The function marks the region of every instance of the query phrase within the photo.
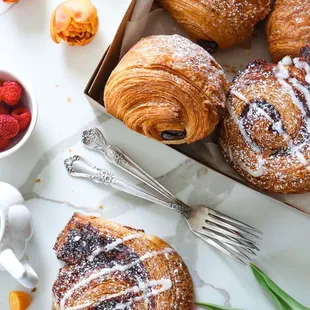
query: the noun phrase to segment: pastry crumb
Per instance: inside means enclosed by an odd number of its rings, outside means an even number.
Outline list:
[[[31,291],[32,293],[36,292],[37,289],[35,288],[34,287]]]
[[[39,179],[38,177],[35,181],[35,183],[40,183],[41,181],[40,177]]]
[[[61,87],[57,84],[54,86],[59,89]]]
[[[69,147],[68,152],[70,152],[71,154],[72,151],[71,147],[70,149]]]
[[[99,209],[103,209],[104,208],[101,204],[99,207]]]
[[[67,99],[68,104],[69,103],[71,102],[71,98],[69,96]]]

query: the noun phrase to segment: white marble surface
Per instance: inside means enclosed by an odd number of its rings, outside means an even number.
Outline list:
[[[86,181],[69,178],[63,166],[63,159],[76,153],[85,156],[95,163],[120,175],[125,175],[104,162],[100,156],[82,148],[80,142],[81,130],[95,124],[100,127],[110,142],[119,146],[170,189],[191,204],[205,204],[242,220],[264,231],[265,237],[261,245],[261,253],[255,261],[262,268],[282,287],[303,304],[310,306],[310,254],[309,239],[310,231],[309,218],[294,210],[285,207],[245,187],[204,168],[161,144],[129,131],[119,123],[92,110],[83,94],[84,87],[105,49],[111,40],[130,0],[92,0],[100,12],[100,32],[92,44],[83,48],[70,48],[63,44],[56,46],[49,37],[49,17],[54,7],[58,4],[58,0],[21,0],[18,4],[0,16],[0,68],[9,68],[25,75],[32,81],[39,103],[39,118],[36,130],[28,143],[22,150],[8,158],[0,161],[0,179],[20,188],[34,217],[35,232],[27,252],[31,264],[36,268],[41,280],[36,292],[32,294],[33,300],[30,310],[50,309],[51,299],[51,288],[60,264],[56,259],[52,248],[58,234],[75,211],[91,212],[124,224],[144,229],[148,232],[159,236],[171,243],[183,257],[188,265],[195,283],[197,300],[229,305],[247,310],[271,310],[276,309],[270,299],[258,286],[249,268],[245,268],[230,260],[193,236],[180,216],[161,207]],[[9,292],[21,288],[4,271],[0,275],[0,310],[9,310],[7,299]],[[70,96],[71,102],[66,102]],[[3,6],[1,2],[0,13]]]

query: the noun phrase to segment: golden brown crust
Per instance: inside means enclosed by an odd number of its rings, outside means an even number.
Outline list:
[[[228,88],[228,83],[221,67],[204,49],[187,39],[177,35],[171,36],[152,36],[141,40],[126,54],[112,73],[105,87],[104,98],[105,107],[109,113],[121,120],[130,128],[142,134],[168,144],[192,143],[207,136],[213,131],[220,120],[220,116],[225,108],[226,95]],[[174,139],[168,139],[162,136],[167,132],[184,132],[184,135]]]
[[[263,61],[257,61],[249,64],[247,68],[236,77],[230,91],[228,102],[229,113],[226,114],[221,128],[220,143],[225,159],[235,170],[254,186],[267,191],[278,193],[301,193],[310,191],[310,80],[310,66],[302,59],[294,58],[294,64],[290,58],[286,57],[281,64],[277,65],[267,63]]]
[[[305,46],[310,39],[310,0],[277,0],[273,11],[270,16],[267,26],[267,35],[270,53],[274,62],[277,62],[287,55],[294,57],[299,57],[300,49]]]
[[[127,310],[156,310],[169,309],[188,310],[193,309],[194,298],[192,281],[188,270],[181,258],[167,243],[157,237],[148,235],[139,230],[102,220],[98,218],[75,213],[58,238],[54,248],[59,259],[63,260],[66,264],[59,272],[58,278],[53,287],[53,309],[58,310],[66,308],[72,310],[78,306],[84,305],[83,309],[87,310],[100,309],[124,309],[116,306],[127,305]]]
[[[271,0],[232,0],[228,1],[218,0],[156,0],[160,5],[167,10],[193,39],[199,39],[211,41],[215,41],[221,48],[229,48],[243,41],[251,36],[255,26],[259,21],[264,19],[270,10]]]

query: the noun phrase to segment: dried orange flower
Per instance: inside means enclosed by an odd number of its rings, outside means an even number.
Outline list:
[[[92,41],[98,30],[99,24],[97,10],[93,4],[88,0],[67,0],[58,6],[54,11],[51,17],[50,28],[52,38],[56,43],[60,43],[62,39],[70,45],[78,45],[82,46],[86,45]]]
[[[9,301],[10,309],[13,310],[25,310],[30,306],[31,302],[31,298],[27,293],[14,291],[9,294]]]

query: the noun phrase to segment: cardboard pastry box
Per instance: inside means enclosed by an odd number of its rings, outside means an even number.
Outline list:
[[[108,49],[104,54],[87,85],[84,92],[91,106],[108,114],[104,106],[103,97],[104,86],[105,86],[110,75],[119,62],[122,44],[123,39],[127,23],[130,20],[136,4],[136,0],[133,0],[130,4],[124,17],[123,18],[112,43]],[[175,150],[180,152],[190,158],[202,164],[208,168],[221,174],[225,177],[232,179],[249,187],[251,186],[238,178],[234,179],[231,175],[227,175],[213,168],[201,159],[198,154],[194,152],[191,148],[185,145],[176,146],[172,146]],[[285,206],[296,208],[303,212],[305,214],[310,215],[310,207],[303,207],[295,206],[294,203],[287,202],[283,202],[283,199],[278,198],[279,195],[271,195],[270,199],[275,199]],[[255,187],[254,190],[258,191]]]

